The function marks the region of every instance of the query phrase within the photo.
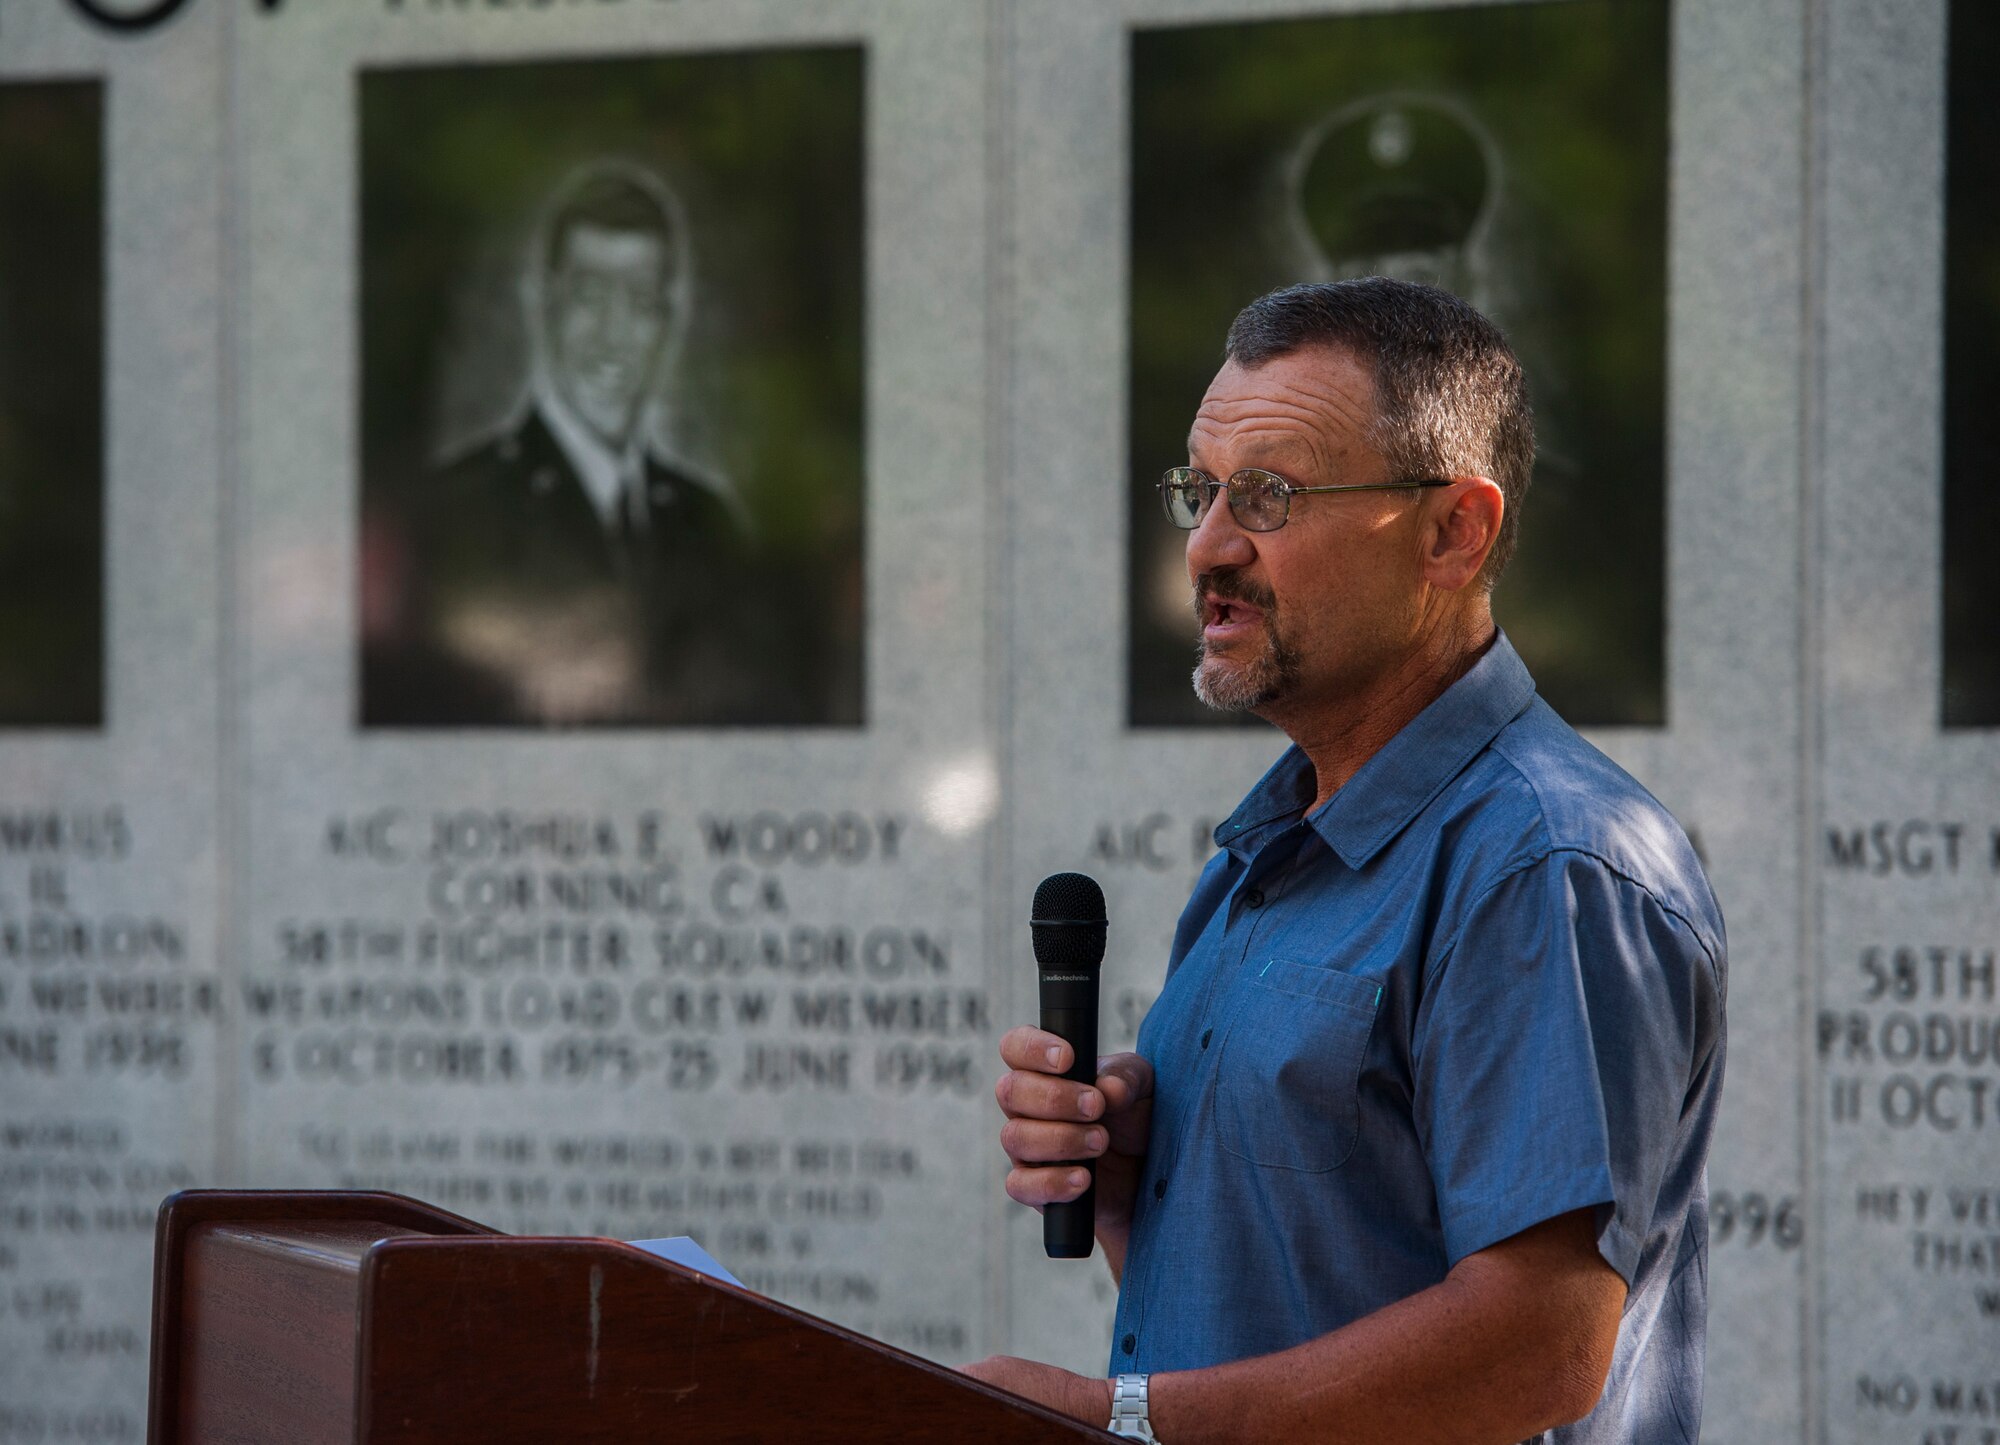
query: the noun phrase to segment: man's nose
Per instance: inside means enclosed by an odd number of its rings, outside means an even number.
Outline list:
[[[1186,551],[1188,571],[1190,578],[1231,568],[1241,568],[1255,559],[1256,550],[1250,534],[1237,523],[1230,509],[1226,490],[1218,493],[1196,526],[1187,534]]]

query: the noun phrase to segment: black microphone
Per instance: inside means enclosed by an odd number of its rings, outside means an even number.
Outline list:
[[[1081,1084],[1093,1084],[1096,1077],[1099,979],[1106,938],[1107,923],[1102,889],[1091,877],[1077,873],[1060,873],[1046,878],[1035,891],[1031,919],[1033,948],[1040,975],[1041,1028],[1064,1039],[1073,1049],[1073,1062],[1065,1077]],[[1094,1160],[1069,1161],[1089,1169],[1093,1180],[1075,1201],[1046,1205],[1043,1212],[1045,1253],[1052,1258],[1087,1258],[1094,1246]]]

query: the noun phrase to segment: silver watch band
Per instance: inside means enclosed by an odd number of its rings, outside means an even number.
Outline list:
[[[1148,1412],[1148,1374],[1121,1374],[1115,1378],[1111,1418],[1107,1428],[1112,1435],[1146,1441],[1158,1441],[1151,1427]]]

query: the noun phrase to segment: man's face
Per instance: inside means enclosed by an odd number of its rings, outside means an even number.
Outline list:
[[[1278,721],[1356,693],[1403,655],[1417,626],[1420,585],[1419,506],[1406,491],[1295,496],[1285,525],[1273,532],[1251,532],[1237,525],[1221,495],[1187,538],[1187,567],[1203,629],[1194,683],[1198,695],[1213,707],[1252,711]],[[1398,481],[1367,439],[1375,408],[1372,371],[1344,352],[1312,347],[1276,358],[1253,370],[1228,361],[1209,386],[1189,435],[1189,463],[1220,480],[1248,466],[1268,470],[1301,487]]]
[[[668,258],[663,238],[648,231],[611,229],[580,222],[568,230],[548,282],[545,306],[550,370],[563,399],[591,429],[613,447],[625,444],[650,385],[670,318],[665,293]]]

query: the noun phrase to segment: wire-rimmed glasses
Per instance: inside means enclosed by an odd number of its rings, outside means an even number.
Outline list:
[[[1248,531],[1271,532],[1283,526],[1287,520],[1292,496],[1300,494],[1425,488],[1449,485],[1449,479],[1427,479],[1377,483],[1300,487],[1274,473],[1254,468],[1235,471],[1225,483],[1194,467],[1173,467],[1166,471],[1158,485],[1167,517],[1175,526],[1187,531],[1199,526],[1218,493],[1227,491],[1230,512],[1237,525]]]

